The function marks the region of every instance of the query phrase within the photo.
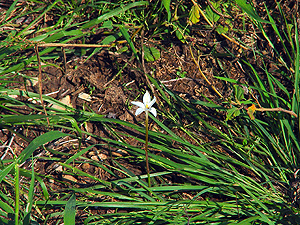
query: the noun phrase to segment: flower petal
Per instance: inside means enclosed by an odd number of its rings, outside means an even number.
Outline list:
[[[157,112],[155,108],[153,106],[150,110],[151,113],[156,117],[157,116]]]
[[[151,97],[148,91],[147,90],[143,97],[143,101],[144,105],[148,105],[151,100]]]
[[[143,108],[138,108],[136,111],[135,115],[137,116],[146,110]]]
[[[148,107],[151,108],[156,101],[156,97],[155,97],[149,102]]]
[[[132,101],[131,104],[135,105],[141,108],[145,108],[145,106],[142,102]]]

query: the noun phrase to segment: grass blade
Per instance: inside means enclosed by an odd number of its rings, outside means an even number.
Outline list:
[[[76,208],[76,198],[74,194],[72,194],[70,198],[67,202],[65,207],[64,216],[64,224],[67,225],[75,225]]]

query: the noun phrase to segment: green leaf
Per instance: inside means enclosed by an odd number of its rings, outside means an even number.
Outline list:
[[[14,212],[14,211],[11,206],[6,203],[2,201],[0,201],[0,208],[5,212],[13,214]]]
[[[96,145],[91,145],[86,148],[71,156],[65,163],[67,164],[71,162],[85,153],[95,146]]]
[[[49,191],[48,193],[47,187],[43,180],[43,179],[38,176],[36,176],[36,178],[40,185],[42,189],[43,195],[46,200],[49,200]]]
[[[227,33],[229,29],[227,28],[229,27],[225,27],[221,25],[218,25],[215,30],[220,34],[224,34]]]
[[[189,15],[189,20],[193,23],[191,24],[195,24],[199,22],[200,15],[200,11],[201,11],[199,6],[197,5],[199,4],[194,4],[191,9]]]
[[[108,21],[104,21],[101,27],[101,29],[113,29],[113,25],[111,20],[106,20]]]
[[[191,98],[191,103],[194,104],[196,104],[212,108],[223,110],[227,109],[226,108],[212,102],[206,102],[198,100],[192,99]]]
[[[33,42],[38,42],[42,41],[50,35],[48,34],[43,34],[41,35],[40,35],[30,39],[29,40]]]
[[[22,151],[18,158],[19,163],[21,164],[27,160],[36,149],[42,145],[59,138],[64,137],[69,135],[58,131],[50,131],[34,139],[27,147],[27,148]]]
[[[35,177],[34,166],[32,166],[31,177],[30,186],[28,194],[28,203],[29,203],[27,207],[26,208],[26,214],[24,218],[23,224],[25,225],[29,225],[30,223],[30,219],[31,211],[33,204],[34,199],[33,199],[35,184]]]
[[[120,25],[119,28],[124,38],[125,38],[134,54],[137,59],[139,60],[139,57],[134,45],[130,36],[127,30],[124,25]]]
[[[18,1],[19,0],[15,0],[10,6],[6,13],[5,19],[6,21],[13,10],[14,10]]]
[[[143,47],[144,51],[144,56],[146,61],[147,60],[149,62],[151,62],[159,59],[160,57],[160,51],[154,47],[149,47],[143,46],[144,48]]]
[[[206,16],[210,21],[210,22],[214,23],[218,21],[220,19],[220,15],[219,15],[212,10],[210,6],[208,6],[205,11]]]
[[[237,107],[232,107],[231,109],[227,110],[226,121],[230,120],[240,115],[240,109],[236,108]]]
[[[243,88],[238,85],[234,85],[235,93],[236,100],[240,101],[244,99],[244,92]]]
[[[246,0],[235,0],[238,5],[252,18],[257,21],[263,23],[267,23],[271,24],[272,23],[266,20],[261,19],[254,10],[252,6],[249,4],[248,4]]]
[[[72,194],[72,195],[66,204],[64,214],[64,224],[67,225],[75,225],[76,208],[76,198],[74,194]]]
[[[215,78],[226,81],[231,83],[235,83],[242,84],[240,82],[235,79],[228,78],[224,77],[214,76]]]
[[[163,5],[167,12],[168,16],[168,20],[169,22],[171,18],[170,5],[171,0],[162,0]]]
[[[173,27],[172,25],[174,32],[175,30],[176,37],[183,43],[187,42],[186,41],[186,35],[184,34],[187,34],[191,31],[186,27],[185,27],[178,22],[173,22]]]
[[[98,24],[103,22],[115,16],[119,15],[124,12],[134,7],[143,6],[148,5],[150,3],[147,1],[141,1],[139,2],[134,2],[129,4],[125,6],[119,7],[115,9],[110,11],[107,13],[102,15],[97,18],[92,20],[85,24],[80,28],[85,29],[86,29],[93,26],[98,25]]]
[[[14,167],[16,163],[17,162],[15,162],[11,164],[7,166],[6,166],[4,170],[0,170],[0,184],[2,181],[9,172],[10,174],[10,172]]]

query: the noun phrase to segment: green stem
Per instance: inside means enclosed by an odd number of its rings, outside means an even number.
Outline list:
[[[148,111],[146,111],[145,114],[146,114],[145,125],[146,132],[145,139],[145,152],[146,162],[146,166],[148,178],[148,184],[149,188],[151,186],[150,179],[150,171],[149,167],[148,152]]]
[[[15,225],[16,225],[20,224],[18,223],[19,213],[19,200],[20,196],[19,189],[20,191],[19,182],[19,164],[16,164],[15,167]]]

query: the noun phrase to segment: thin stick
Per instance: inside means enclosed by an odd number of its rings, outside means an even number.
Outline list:
[[[141,45],[142,45],[141,52],[141,62],[143,71],[147,82],[149,87],[150,87],[153,94],[153,95],[157,97],[155,94],[153,86],[152,86],[150,81],[147,75],[146,67],[145,66],[144,51],[144,42],[143,44],[144,38],[144,30],[142,30],[141,33],[141,40],[142,38]]]
[[[288,110],[278,107],[279,108],[256,108],[256,111],[264,112],[265,111],[279,111],[287,113],[297,118],[297,114],[295,112]]]
[[[38,63],[39,77],[38,75],[39,90],[39,94],[41,102],[44,112],[47,117],[46,117],[48,125],[49,126],[50,126],[50,122],[48,116],[45,105],[43,101],[42,92],[42,75],[41,62],[38,49],[38,48],[37,44],[35,47],[35,51],[37,56]]]
[[[145,111],[146,116],[145,123],[146,134],[145,139],[145,151],[146,165],[148,180],[148,187],[151,187],[150,176],[149,162],[148,157],[148,111]]]
[[[67,66],[66,57],[65,48],[63,47],[61,47],[63,55],[63,58],[64,62],[63,60],[64,64],[64,75],[68,74],[67,73]]]
[[[194,62],[198,68],[199,71],[202,77],[210,86],[216,93],[220,98],[224,98],[223,97],[219,92],[214,86],[207,78],[202,71],[199,64],[196,60],[192,52],[191,44],[190,46],[189,44],[190,52],[190,53]]]
[[[19,206],[20,196],[19,175],[19,164],[17,164],[19,163],[15,164],[15,225],[18,225],[19,223]]]
[[[211,9],[217,14],[222,17],[228,18],[232,19],[232,17],[227,15],[225,15],[221,13],[217,10],[216,10],[210,1],[211,0],[207,0],[207,2]]]

